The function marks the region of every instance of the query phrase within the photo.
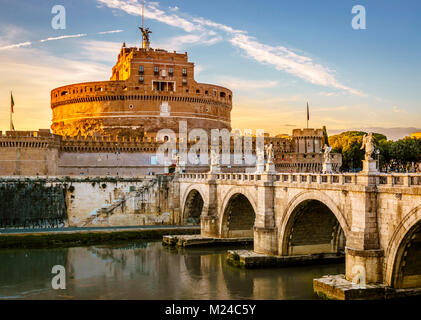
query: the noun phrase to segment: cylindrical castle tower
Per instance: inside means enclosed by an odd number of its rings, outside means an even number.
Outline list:
[[[194,63],[188,61],[187,53],[181,54],[158,49],[126,47],[124,43],[119,53],[117,64],[113,67],[110,81],[92,82],[68,85],[51,90],[51,107],[53,111],[52,127],[53,133],[64,136],[155,136],[160,129],[170,129],[178,133],[179,121],[186,121],[188,129],[201,128],[209,131],[213,129],[227,129],[231,132],[231,125],[232,93],[229,89],[214,85],[197,83],[194,78]]]

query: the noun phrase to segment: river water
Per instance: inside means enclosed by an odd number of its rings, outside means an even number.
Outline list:
[[[344,273],[344,264],[247,270],[234,268],[226,263],[226,248],[198,249],[174,249],[163,247],[160,242],[133,242],[120,244],[52,249],[0,249],[0,299],[212,299],[316,299],[312,287],[312,279],[325,275]],[[56,290],[52,289],[52,269],[54,265],[64,266],[66,273],[66,290]]]

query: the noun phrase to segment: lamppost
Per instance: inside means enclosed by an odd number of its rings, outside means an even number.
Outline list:
[[[380,149],[376,149],[375,152],[376,156],[377,160],[376,158],[377,164],[377,168],[380,172],[380,164],[379,159]]]

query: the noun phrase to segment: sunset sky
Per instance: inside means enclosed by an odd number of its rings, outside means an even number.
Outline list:
[[[292,1],[276,0],[249,1],[243,0],[206,1],[190,0],[146,1],[145,24],[152,29],[151,47],[188,52],[190,60],[196,63],[196,81],[226,86],[234,92],[232,128],[263,129],[271,134],[286,133],[306,125],[306,102],[310,104],[310,128],[326,125],[331,134],[353,128],[371,128],[395,138],[415,130],[421,131],[421,0],[321,1],[299,0]],[[141,0],[86,0],[60,1],[0,0],[0,130],[9,130],[10,90],[13,90],[15,104],[14,123],[17,130],[47,128],[51,125],[50,90],[63,85],[80,82],[108,80],[122,43],[140,46],[140,35],[137,28],[140,24]],[[364,4],[367,14],[367,30],[354,30],[351,25],[353,5]],[[52,6],[62,4],[66,9],[66,30],[54,30],[51,26]]]

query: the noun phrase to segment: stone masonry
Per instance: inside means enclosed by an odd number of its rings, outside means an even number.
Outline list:
[[[418,226],[421,222],[421,174],[319,174],[315,173],[237,174],[226,173],[210,174],[179,174],[172,184],[180,198],[173,199],[175,215],[181,220],[186,200],[190,192],[199,192],[204,202],[201,219],[202,236],[221,237],[230,237],[230,226],[233,198],[243,195],[249,210],[242,209],[244,221],[255,215],[254,232],[254,249],[255,253],[283,256],[299,253],[333,253],[345,246],[346,266],[346,279],[352,282],[358,272],[363,272],[367,283],[382,283],[388,286],[399,286],[397,282],[400,273],[406,272],[405,281],[421,287],[421,274],[414,271],[420,258],[407,257],[408,252],[419,255],[421,251],[414,249],[409,250],[410,242],[418,249]],[[316,201],[321,208],[315,207],[300,217],[303,211],[299,206],[310,201]],[[313,233],[309,227],[309,220],[314,228]],[[252,231],[248,226],[244,233]],[[407,262],[401,263],[402,258]]]

